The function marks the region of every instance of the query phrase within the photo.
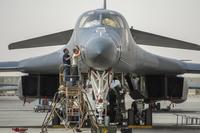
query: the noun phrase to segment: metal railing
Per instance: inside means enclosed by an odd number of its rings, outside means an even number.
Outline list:
[[[192,116],[190,116],[182,114],[175,114],[176,116],[176,124],[177,126],[186,125],[199,125],[200,127],[200,117]]]

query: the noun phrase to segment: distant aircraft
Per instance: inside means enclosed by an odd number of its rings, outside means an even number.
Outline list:
[[[24,102],[24,104],[25,106],[25,102],[31,103],[32,102],[36,99],[35,98],[27,97],[23,96],[22,91],[23,90],[19,89],[19,85],[17,84],[0,84],[0,91],[2,92],[6,92],[13,91],[18,92],[16,94],[20,100]]]
[[[17,91],[18,89],[18,85],[16,84],[0,84],[0,91]]]
[[[61,45],[65,45],[62,49],[47,55],[25,59],[20,61],[10,62],[0,62],[0,71],[18,71],[29,74],[26,76],[22,76],[20,87],[24,96],[53,96],[58,86],[58,79],[59,67],[62,63],[63,49],[66,48],[72,53],[72,49],[77,45],[81,51],[81,56],[79,62],[79,70],[84,80],[90,79],[95,96],[96,104],[96,108],[99,114],[99,119],[101,122],[103,112],[106,102],[106,98],[109,90],[109,86],[114,77],[120,81],[122,89],[128,88],[130,96],[137,101],[142,99],[143,103],[152,103],[159,100],[170,100],[176,103],[184,102],[187,99],[188,87],[187,83],[184,78],[179,76],[180,74],[189,73],[200,73],[200,64],[187,63],[182,61],[163,57],[148,52],[142,49],[139,45],[145,45],[195,50],[200,50],[200,46],[199,45],[154,34],[130,28],[125,18],[120,13],[106,9],[106,4],[104,4],[104,8],[102,9],[93,10],[83,13],[78,20],[74,28],[69,30],[40,37],[13,43],[9,45],[9,49],[17,49],[39,47]]]

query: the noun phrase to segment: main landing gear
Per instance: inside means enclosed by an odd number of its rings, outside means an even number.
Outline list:
[[[151,106],[150,104],[148,108],[145,108],[145,104],[144,104],[143,100],[137,100],[133,102],[131,107],[132,108],[128,110],[128,125],[130,128],[136,126],[152,126],[152,111]]]

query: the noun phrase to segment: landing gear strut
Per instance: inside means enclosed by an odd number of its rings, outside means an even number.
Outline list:
[[[98,122],[99,124],[103,124],[104,119],[103,120],[103,115],[105,119],[106,115],[107,117],[107,113],[106,112],[108,103],[106,99],[107,99],[108,91],[109,91],[109,87],[113,78],[113,74],[111,69],[106,71],[101,71],[91,70],[90,77],[95,98],[95,106],[97,113],[98,118]]]

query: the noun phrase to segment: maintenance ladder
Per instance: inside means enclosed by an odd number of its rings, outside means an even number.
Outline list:
[[[52,102],[51,107],[52,107],[50,112],[46,114],[46,115],[41,128],[41,133],[45,133],[49,132],[47,130],[50,123],[56,117],[54,116],[58,116],[56,118],[60,119],[61,122],[65,122],[63,126],[67,129],[68,128],[72,128],[74,131],[74,128],[81,128],[89,116],[90,121],[93,126],[93,127],[97,127],[95,113],[94,115],[94,110],[93,110],[86,93],[81,90],[83,88],[78,84],[74,86],[70,85],[70,83],[66,82],[64,78],[64,65],[61,65],[59,69],[60,70],[59,75],[59,85],[58,92],[56,92]],[[58,109],[63,109],[65,110],[65,114],[60,114],[60,110]],[[74,76],[73,74],[72,78]],[[71,79],[71,74],[70,77]]]
[[[67,86],[66,89],[66,118],[67,116],[66,120],[71,124],[79,124],[81,119],[81,106],[82,96],[80,88],[77,86]]]
[[[77,85],[73,86],[71,84],[69,81],[65,81],[64,66],[65,65],[61,65],[59,71],[60,69],[59,78],[59,84],[65,87],[64,92],[65,92],[66,102],[66,121],[70,124],[74,124],[79,125],[79,128],[81,128],[89,116],[89,118],[93,126],[94,125],[96,128],[96,117],[93,110],[89,100],[86,93],[81,90],[82,89],[81,85],[80,87],[78,82]],[[81,80],[80,73],[80,69],[79,71],[79,75],[70,75],[66,76],[71,79],[71,78],[78,77],[79,81]]]

